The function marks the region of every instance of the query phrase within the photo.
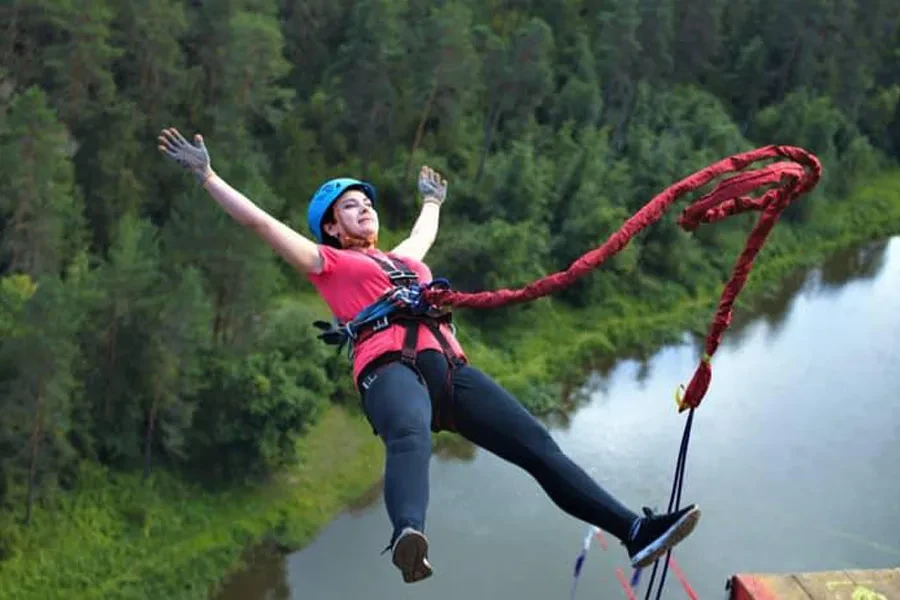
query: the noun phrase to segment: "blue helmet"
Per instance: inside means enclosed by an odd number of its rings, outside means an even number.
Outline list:
[[[376,197],[376,190],[371,184],[351,178],[336,178],[328,181],[321,185],[312,197],[308,209],[308,226],[318,242],[322,244],[322,221],[333,203],[346,191],[350,189],[360,189],[367,195],[374,205]]]

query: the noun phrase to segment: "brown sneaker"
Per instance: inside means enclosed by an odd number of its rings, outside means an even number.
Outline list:
[[[428,549],[428,541],[424,534],[408,527],[402,530],[393,547],[392,560],[402,573],[404,582],[411,583],[423,580],[431,576],[433,572],[427,557]]]

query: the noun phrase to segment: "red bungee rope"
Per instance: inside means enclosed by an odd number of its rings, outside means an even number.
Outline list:
[[[679,411],[699,406],[711,382],[710,361],[731,321],[733,303],[745,284],[755,258],[777,220],[791,202],[814,187],[820,179],[822,167],[817,157],[804,149],[792,146],[770,145],[725,158],[679,181],[656,196],[629,219],[600,246],[586,253],[572,263],[567,270],[548,275],[521,288],[468,293],[449,289],[429,288],[423,294],[426,302],[441,306],[491,308],[532,300],[561,291],[623,249],[637,233],[657,221],[675,200],[702,187],[714,179],[727,173],[739,171],[760,160],[783,158],[791,162],[776,162],[755,170],[737,174],[720,182],[714,189],[683,210],[678,222],[685,231],[693,231],[702,223],[712,223],[733,215],[753,210],[761,211],[761,216],[753,229],[726,285],[706,339],[705,352],[697,369],[683,396],[678,398]],[[746,195],[763,186],[775,184],[761,196],[752,198]]]

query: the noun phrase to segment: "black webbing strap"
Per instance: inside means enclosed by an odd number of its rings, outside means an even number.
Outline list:
[[[441,322],[449,322],[451,317],[448,313],[445,317],[402,315],[389,319],[390,322],[402,325],[405,329],[404,340],[399,359],[418,373],[416,363],[419,326],[424,325],[430,330],[438,342],[449,364],[448,374],[444,392],[448,406],[446,423],[443,417],[439,400],[433,403],[433,423],[438,428],[455,429],[449,409],[453,397],[452,377],[453,371],[467,362],[456,353],[440,328]],[[418,283],[418,277],[403,260],[392,256],[389,261],[373,255],[367,255],[381,267],[394,286],[407,286]],[[358,341],[362,341],[366,336],[361,336]]]

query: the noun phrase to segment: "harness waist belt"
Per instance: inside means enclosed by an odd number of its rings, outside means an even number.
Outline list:
[[[402,260],[392,257],[393,264],[376,256],[368,255],[380,266],[395,287],[346,323],[317,321],[313,324],[323,331],[317,336],[327,344],[338,346],[338,352],[347,344],[351,357],[355,346],[391,325],[398,324],[405,326],[406,332],[400,359],[407,364],[415,364],[419,326],[424,325],[432,332],[450,363],[455,367],[465,363],[464,359],[455,352],[439,326],[447,323],[455,330],[452,321],[452,313],[423,303],[420,295],[424,288],[437,284],[449,284],[442,279],[425,286],[421,286],[416,275]]]

